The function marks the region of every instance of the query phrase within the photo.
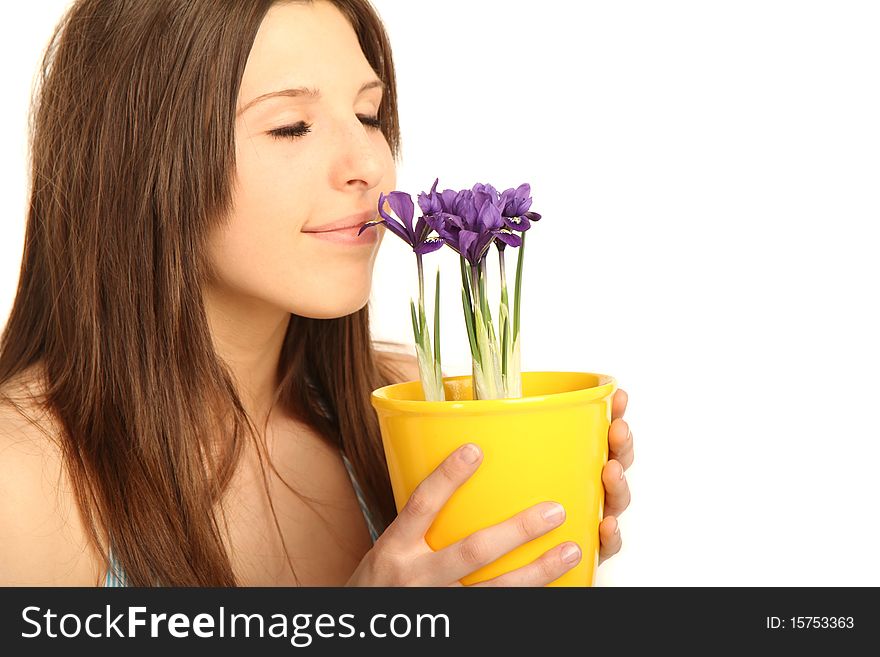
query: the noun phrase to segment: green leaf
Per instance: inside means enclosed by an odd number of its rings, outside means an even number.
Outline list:
[[[505,315],[502,319],[502,373],[505,377],[508,372],[508,341],[507,318]]]
[[[487,324],[491,324],[492,321],[488,303],[486,287],[485,272],[485,265],[480,264],[479,273],[479,284],[480,304],[484,319],[486,320]]]
[[[473,301],[471,295],[471,285],[470,278],[465,258],[460,255],[460,262],[462,281],[462,287],[466,294],[468,304],[472,309]]]
[[[413,330],[415,342],[418,346],[422,343],[421,334],[418,325],[416,314],[414,301],[411,298],[411,310]]]
[[[423,303],[420,299],[419,308],[419,314],[420,330],[423,334],[425,331],[427,322]]]
[[[434,358],[435,364],[440,363],[440,270],[438,266],[437,272],[435,288],[434,328]]]
[[[480,365],[480,369],[484,374],[485,396],[480,398],[493,399],[497,398],[497,390],[495,382],[494,364],[493,359],[492,350],[488,340],[487,328],[483,320],[479,305],[475,310],[475,325],[477,333],[477,341],[481,356]]]
[[[521,245],[518,251],[517,269],[516,273],[514,307],[514,313],[513,334],[514,340],[519,336],[520,326],[520,308],[521,292],[522,274],[524,255],[524,248],[526,236],[526,232],[521,233]]]
[[[471,349],[472,357],[475,361],[480,362],[480,353],[475,339],[474,326],[474,319],[471,308],[469,304],[468,298],[464,289],[462,289],[462,301],[466,317],[465,318],[467,331]]]
[[[425,352],[426,362],[430,365],[433,360],[433,353],[431,345],[431,339],[430,330],[426,327],[422,335],[423,341],[422,346]]]
[[[488,353],[490,361],[483,360],[484,372],[497,385],[493,386],[496,390],[500,383],[500,357],[498,353],[498,343],[496,337],[494,325],[489,307],[486,280],[486,270],[487,268],[485,259],[479,268],[479,283],[480,303],[483,315],[488,349],[483,353]]]

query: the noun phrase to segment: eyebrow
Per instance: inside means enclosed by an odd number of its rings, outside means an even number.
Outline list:
[[[316,89],[308,87],[297,87],[272,92],[264,94],[250,101],[241,109],[237,113],[238,116],[251,107],[267,99],[277,97],[304,97],[312,99],[319,99],[321,95],[320,91]],[[375,79],[362,85],[357,94],[358,96],[368,90],[375,88],[379,88],[384,91],[386,87],[385,83],[379,79]]]

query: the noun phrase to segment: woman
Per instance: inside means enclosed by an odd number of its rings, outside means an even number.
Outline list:
[[[377,387],[419,377],[414,359],[377,351],[370,339],[368,308],[372,267],[383,234],[367,230],[357,245],[334,243],[312,233],[338,220],[361,223],[372,217],[381,192],[394,190],[399,143],[394,70],[385,30],[366,0],[274,2],[79,0],[61,21],[46,56],[32,124],[33,184],[19,287],[0,348],[2,501],[0,505],[0,579],[4,584],[229,586],[292,585],[456,585],[461,577],[556,525],[541,520],[549,501],[436,553],[423,540],[427,526],[448,497],[478,466],[451,455],[417,490],[397,517],[369,391]],[[630,501],[621,468],[632,463],[631,434],[622,418],[627,396],[618,390],[609,438],[613,457],[604,471],[608,514],[600,529],[604,557],[619,550],[616,517]],[[538,561],[488,584],[544,585],[578,563],[563,562],[561,545]]]

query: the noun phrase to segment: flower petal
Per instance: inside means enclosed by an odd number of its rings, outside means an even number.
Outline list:
[[[359,237],[366,229],[374,227],[381,224],[388,224],[384,219],[380,221],[376,221],[368,222],[361,227],[358,233]]]
[[[422,192],[418,195],[418,203],[424,215],[435,214],[443,211],[443,207],[441,197],[436,191],[436,188],[440,178],[434,180],[434,182],[429,193]]]
[[[521,237],[506,229],[500,229],[495,235],[496,240],[513,247],[520,247],[522,244],[522,239]]]
[[[439,236],[448,242],[454,242],[457,246],[458,240],[458,235],[462,227],[460,218],[446,213],[440,213],[436,215],[425,216],[426,221]]]
[[[420,244],[416,247],[415,252],[420,255],[424,255],[435,251],[441,248],[445,245],[445,241],[441,238],[436,236],[432,236],[427,238]]]
[[[423,242],[428,235],[434,228],[427,222],[427,217],[421,216],[417,221],[414,230],[414,237],[415,235],[414,245]]]
[[[496,205],[492,202],[488,194],[478,193],[476,195],[481,203],[479,214],[478,225],[481,232],[498,229],[505,225],[500,212]]]
[[[476,183],[471,190],[475,193],[480,192],[488,194],[494,204],[498,205],[499,198],[499,194],[495,187],[489,184]]]
[[[414,213],[414,205],[411,197],[408,193],[397,191],[393,191],[387,197],[389,205],[394,212],[401,221],[402,225],[406,227],[412,233],[412,225]]]
[[[442,210],[456,215],[455,206],[459,194],[455,190],[446,189],[440,195]]]
[[[425,221],[431,228],[439,233],[446,228],[447,216],[445,213],[439,213],[437,214],[429,214],[424,217]]]
[[[454,209],[449,212],[461,218],[463,226],[471,230],[477,230],[478,212],[475,202],[474,195],[471,190],[462,190],[457,195],[454,204]]]
[[[515,189],[510,188],[501,193],[499,201],[499,207],[503,216],[508,217],[516,216],[515,210],[516,208]]]
[[[503,219],[507,228],[511,230],[522,232],[529,230],[530,226],[529,220],[524,216],[516,216],[512,217],[504,217]]]
[[[413,242],[405,228],[396,222],[386,222],[386,227],[393,233],[409,245],[412,246]]]
[[[523,216],[529,209],[532,202],[530,195],[530,186],[528,183],[524,183],[516,189],[512,211],[509,216]]]
[[[454,214],[444,213],[442,214],[446,219],[446,224],[447,230],[452,230],[459,231],[467,228],[464,221],[460,216]]]
[[[382,193],[380,195],[378,206],[378,211],[381,216],[386,220],[390,222],[397,221],[390,216],[385,210],[385,202],[389,198]]]
[[[475,245],[471,248],[476,252],[476,260],[479,262],[485,257],[491,245],[495,240],[496,231],[488,231],[480,234]]]
[[[477,252],[474,249],[475,246],[479,237],[479,234],[473,231],[467,230],[462,230],[459,235],[459,248],[461,253],[471,265],[475,266],[479,264],[480,259]]]

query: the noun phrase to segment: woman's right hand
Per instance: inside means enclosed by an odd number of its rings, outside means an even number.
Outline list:
[[[452,495],[478,468],[483,454],[475,445],[466,444],[455,451],[418,485],[403,508],[359,564],[345,586],[420,586],[425,587],[448,586],[462,586],[459,580],[525,543],[561,525],[565,516],[562,506],[552,502],[543,502],[527,509],[500,523],[478,531],[436,552],[426,543],[425,536],[436,516]],[[567,542],[553,547],[528,565],[472,586],[543,586],[558,578],[580,562],[581,552],[577,543]],[[555,509],[561,511],[556,516],[549,515]]]

